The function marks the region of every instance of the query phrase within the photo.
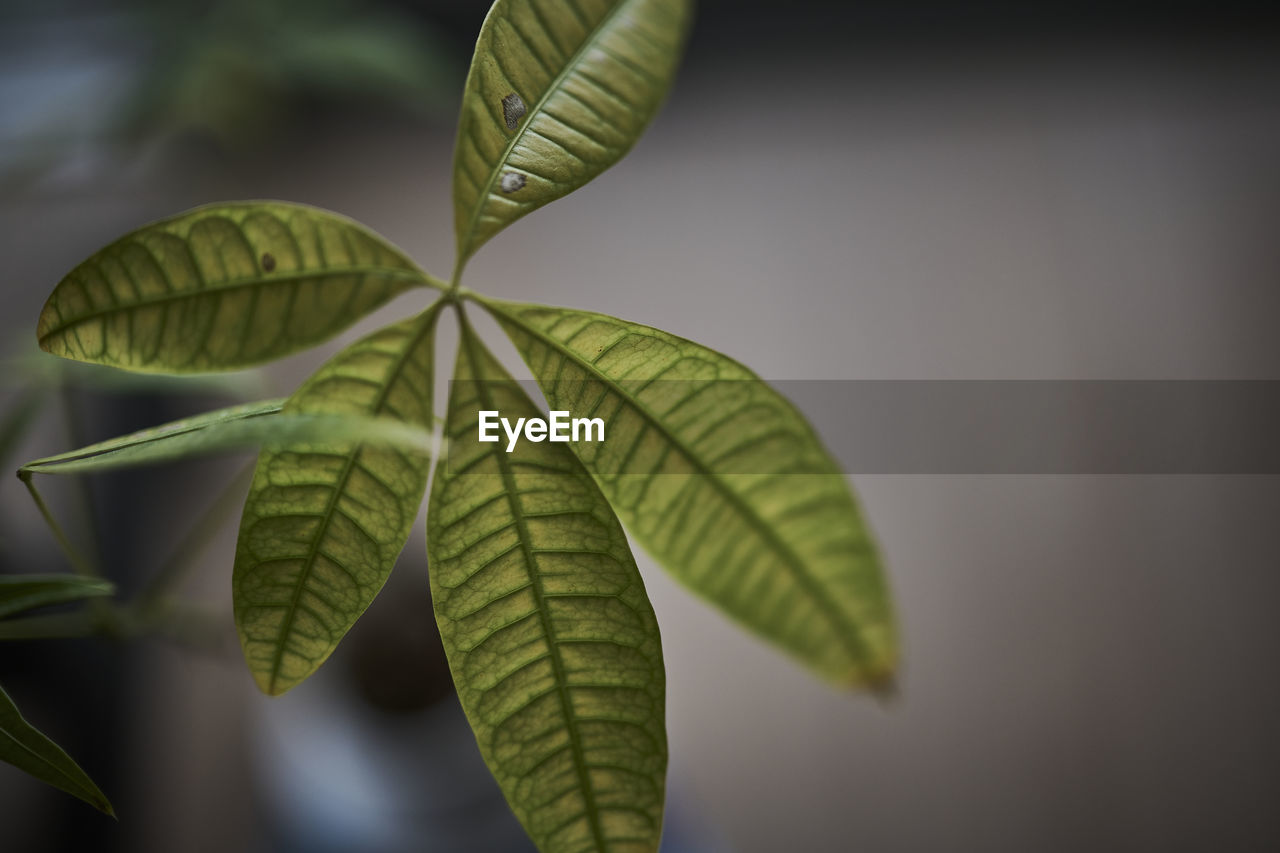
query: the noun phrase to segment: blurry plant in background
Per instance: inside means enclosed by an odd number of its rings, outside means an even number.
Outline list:
[[[133,16],[137,27],[148,29],[160,49],[140,75],[122,124],[128,137],[204,129],[228,145],[242,144],[247,133],[269,134],[289,124],[290,112],[299,102],[350,99],[383,104],[410,116],[435,115],[453,104],[451,95],[458,65],[439,40],[416,19],[403,15],[388,4],[355,3],[350,0],[232,0],[190,8],[184,3],[152,2]],[[201,14],[198,25],[183,25],[178,17]],[[182,37],[166,40],[166,33],[181,33]]]
[[[145,0],[121,5],[71,1],[8,8],[0,37],[0,65],[5,69],[0,95],[0,110],[8,114],[0,138],[0,180],[13,184],[76,168],[98,168],[93,160],[109,150],[126,163],[172,138],[206,137],[228,150],[250,150],[296,126],[308,111],[328,104],[355,102],[363,109],[397,113],[411,118],[444,117],[455,102],[459,62],[450,41],[437,35],[430,22],[407,14],[394,3],[345,0],[175,0]]]

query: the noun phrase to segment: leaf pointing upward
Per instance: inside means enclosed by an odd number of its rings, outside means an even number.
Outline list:
[[[454,162],[453,183],[458,267],[489,238],[520,217],[582,186],[619,160],[630,149],[657,110],[673,78],[691,13],[689,0],[497,0],[481,30],[465,89]]]
[[[405,289],[432,283],[402,252],[352,220],[309,206],[279,202],[237,202],[205,206],[144,226],[102,249],[72,270],[56,287],[41,312],[36,335],[42,349],[62,357],[138,371],[176,373],[238,369],[274,359],[324,341]]]

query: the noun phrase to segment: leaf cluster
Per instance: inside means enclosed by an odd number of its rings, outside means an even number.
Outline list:
[[[232,581],[236,624],[248,669],[264,693],[282,694],[315,672],[380,591],[406,541],[428,487],[427,548],[434,611],[459,695],[485,760],[529,835],[543,852],[657,850],[661,831],[667,754],[663,663],[659,628],[623,528],[678,580],[836,685],[883,687],[897,663],[894,623],[878,556],[844,478],[799,411],[744,366],[711,349],[656,329],[589,311],[499,301],[460,287],[465,261],[510,223],[592,180],[626,153],[657,110],[673,77],[692,14],[688,0],[497,0],[482,27],[466,84],[453,166],[457,263],[448,282],[431,275],[380,236],[336,214],[282,201],[211,204],[135,230],[78,264],[54,289],[37,324],[40,347],[61,357],[138,372],[177,374],[242,369],[321,343],[393,297],[417,287],[439,292],[430,308],[361,339],[327,361],[288,398],[233,407],[30,463],[20,473],[80,473],[250,445],[262,446],[240,521]],[[509,336],[552,408],[607,421],[605,442],[492,444],[475,441],[480,410],[536,418],[538,407],[483,344],[467,317],[469,307],[488,312]],[[43,771],[11,749],[0,756],[100,806],[106,802],[79,769],[3,705],[4,733],[46,761]],[[109,593],[101,581],[67,578],[16,580],[0,590],[0,609]],[[448,308],[461,328],[446,413],[432,411],[436,328]],[[431,453],[436,421],[442,421],[440,453]]]

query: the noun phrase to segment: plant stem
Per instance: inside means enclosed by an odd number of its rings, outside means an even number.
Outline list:
[[[465,256],[459,255],[450,279],[448,288],[445,292],[446,298],[451,297],[456,298],[460,288],[462,272],[465,267],[467,259]]]
[[[418,270],[423,276],[428,286],[447,294],[452,288],[450,284],[420,269]]]
[[[99,580],[102,576],[96,564],[76,549],[54,517],[34,484],[32,471],[20,471],[18,477],[23,482],[64,555],[78,575]]]

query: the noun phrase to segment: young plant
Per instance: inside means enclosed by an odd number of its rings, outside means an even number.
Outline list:
[[[434,611],[460,699],[483,755],[517,816],[541,851],[656,850],[662,828],[665,770],[664,673],[659,628],[622,528],[686,586],[836,685],[885,686],[897,661],[894,622],[876,552],[844,478],[800,413],[747,368],[713,350],[662,331],[589,311],[498,301],[459,286],[467,259],[511,222],[585,184],[623,156],[655,113],[673,77],[690,19],[688,0],[497,0],[483,25],[466,85],[452,171],[457,257],[449,282],[432,276],[379,236],[338,215],[282,201],[212,204],[142,227],[88,258],[58,283],[38,322],[39,344],[58,356],[135,371],[173,373],[232,370],[262,363],[317,344],[411,287],[438,290],[441,296],[423,312],[374,333],[336,354],[286,400],[235,407],[29,464],[20,473],[56,530],[31,482],[33,473],[72,473],[258,442],[263,444],[243,511],[232,578],[235,619],[248,668],[264,693],[281,695],[317,670],[383,586],[408,535],[429,482],[427,551]],[[473,331],[467,312],[473,305],[493,316],[528,364],[552,411],[550,424]],[[459,319],[460,335],[440,449],[430,476],[435,328],[446,307]],[[0,745],[0,756],[103,807],[106,800],[64,754],[41,770]],[[27,589],[28,602],[110,593],[100,581],[61,579]],[[0,727],[30,743],[41,737],[1,705]]]

